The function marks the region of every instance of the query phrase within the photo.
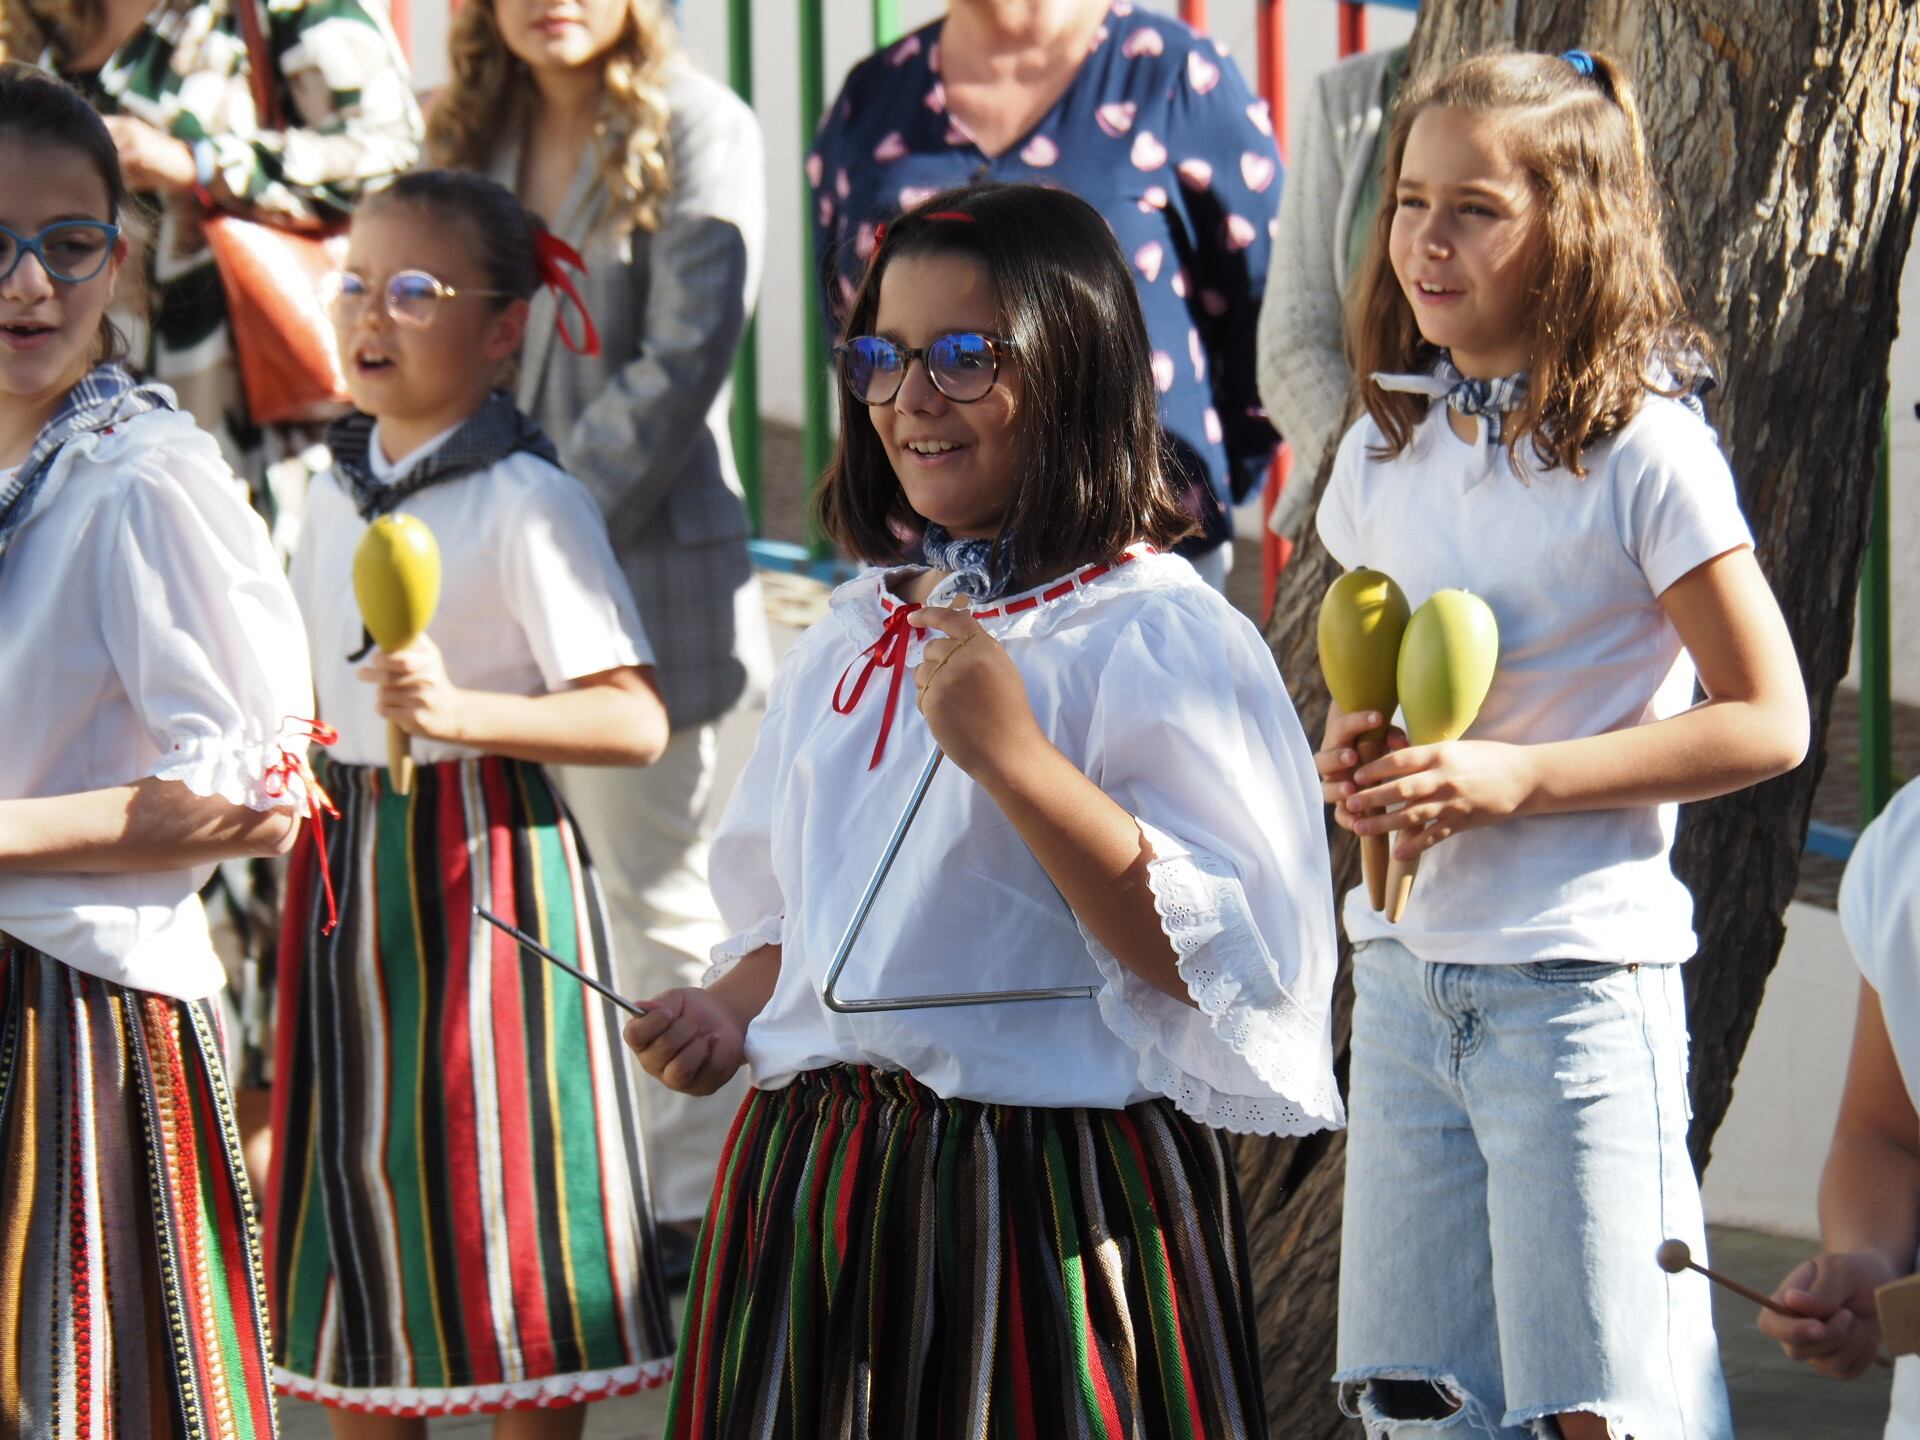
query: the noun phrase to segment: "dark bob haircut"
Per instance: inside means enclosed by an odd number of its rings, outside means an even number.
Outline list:
[[[1034,585],[1083,564],[1107,561],[1140,539],[1167,547],[1196,530],[1165,478],[1148,339],[1132,277],[1110,227],[1090,204],[1064,191],[1028,184],[959,187],[934,196],[889,223],[846,315],[843,337],[874,332],[883,274],[898,259],[928,255],[966,256],[982,263],[994,283],[1002,334],[1013,342],[1024,393],[1013,423],[1020,473],[1002,533],[1019,567],[1018,584]],[[912,510],[863,405],[838,384],[840,431],[837,449],[813,501],[822,529],[862,561],[887,564],[907,558],[910,536],[926,522]]]

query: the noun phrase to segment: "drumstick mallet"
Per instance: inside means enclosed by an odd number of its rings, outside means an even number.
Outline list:
[[[534,938],[482,907],[475,904],[473,913],[513,938],[523,946],[637,1017],[644,1017],[648,1012],[596,978],[574,967]]]
[[[1690,1269],[1765,1309],[1787,1318],[1797,1320],[1813,1318],[1794,1311],[1764,1294],[1710,1268],[1694,1262],[1688,1244],[1677,1239],[1667,1239],[1657,1248],[1656,1259],[1661,1268],[1668,1273],[1676,1275]],[[1884,1367],[1893,1363],[1885,1354],[1875,1354],[1875,1363]]]

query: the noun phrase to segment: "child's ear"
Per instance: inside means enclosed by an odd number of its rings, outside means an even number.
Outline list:
[[[517,299],[496,313],[491,321],[484,340],[483,353],[486,360],[497,363],[506,360],[518,353],[525,337],[530,311],[530,301]]]

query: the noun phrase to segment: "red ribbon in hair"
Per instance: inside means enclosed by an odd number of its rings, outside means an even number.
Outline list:
[[[576,340],[569,330],[564,304],[556,304],[556,324],[563,342],[574,353],[595,356],[600,354],[600,340],[592,318],[574,283],[563,267],[569,267],[584,276],[587,272],[583,260],[575,250],[550,231],[540,229],[535,240],[539,275],[543,283],[556,293],[556,301],[570,301],[579,314],[585,331],[583,340]]]
[[[977,223],[977,217],[966,212],[954,210],[944,210],[917,217],[928,221],[954,221],[968,223]],[[872,258],[876,260],[885,243],[889,228],[886,222],[879,222],[875,227]]]

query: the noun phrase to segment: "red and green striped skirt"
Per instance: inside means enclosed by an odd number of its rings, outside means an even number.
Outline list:
[[[274,1303],[276,1380],[282,1392],[344,1409],[391,1415],[443,1415],[580,1404],[663,1384],[671,1373],[671,1329],[647,1195],[633,1070],[619,1036],[622,1012],[473,913],[483,905],[587,972],[610,981],[614,972],[600,895],[581,840],[540,766],[492,757],[418,767],[410,796],[390,793],[385,769],[332,765],[324,778],[341,814],[325,830],[339,923],[328,935],[315,847],[304,840],[292,863],[280,961],[274,1099],[275,1142],[265,1238]]]
[[[251,1206],[223,1063],[217,1001],[186,1002],[120,987],[0,938],[0,1373],[0,1438],[103,1440],[135,1436],[174,1440],[267,1440],[276,1433],[262,1280],[251,1234]]]
[[[938,1098],[906,1074],[840,1065],[803,1074],[785,1089],[752,1091],[734,1124],[695,1259],[666,1434],[673,1440],[892,1440],[1057,1440],[1263,1437],[1265,1428],[1242,1217],[1224,1138],[1157,1100],[1118,1111],[1001,1106]]]

